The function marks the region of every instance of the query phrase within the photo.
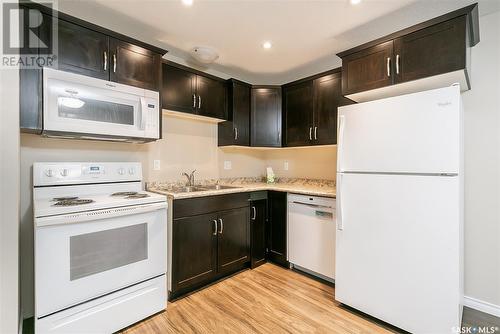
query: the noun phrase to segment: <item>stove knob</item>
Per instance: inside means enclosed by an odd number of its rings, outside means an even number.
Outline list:
[[[68,176],[69,172],[68,169],[63,169],[64,170],[61,170],[60,174],[62,174],[60,175],[64,177]]]
[[[120,175],[124,175],[125,173],[125,169],[123,168],[119,168],[118,171],[119,176]]]
[[[130,175],[134,175],[135,173],[135,169],[133,168],[129,168],[129,173]]]
[[[45,171],[46,176],[49,177],[53,177],[54,175],[54,171],[51,169],[49,169]]]

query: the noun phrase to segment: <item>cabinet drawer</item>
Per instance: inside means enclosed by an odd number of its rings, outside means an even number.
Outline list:
[[[244,207],[249,205],[249,193],[238,193],[236,194],[232,194],[218,195],[203,197],[186,199],[174,200],[173,207],[173,219],[185,217],[225,210]]]

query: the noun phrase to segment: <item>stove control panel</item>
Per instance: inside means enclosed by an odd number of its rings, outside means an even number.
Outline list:
[[[88,162],[82,163],[57,163],[35,163],[33,166],[33,174],[34,186],[42,186],[62,184],[79,184],[102,183],[116,182],[135,181],[142,181],[142,168],[141,163],[132,163],[128,162],[120,163],[98,163]]]

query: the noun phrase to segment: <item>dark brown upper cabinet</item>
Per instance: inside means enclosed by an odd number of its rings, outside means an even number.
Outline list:
[[[251,92],[251,105],[250,124],[251,133],[250,138],[251,142],[251,146],[258,147],[282,147],[282,110],[281,87],[277,86],[253,86]]]
[[[162,108],[166,110],[186,113],[223,120],[227,120],[227,88],[225,80],[189,68],[181,65],[170,62],[165,62],[162,66],[163,77],[162,78]]]
[[[200,75],[196,75],[197,114],[204,116],[223,120],[227,120],[226,103],[227,91],[225,82],[221,80]]]
[[[162,108],[177,111],[195,114],[196,102],[195,104],[196,93],[196,76],[194,73],[186,71],[180,68],[163,63],[162,68],[163,73],[162,78],[163,82],[162,87]]]
[[[336,144],[337,132],[337,107],[352,103],[349,99],[343,97],[341,93],[341,68],[336,69],[294,82],[283,86],[284,126],[285,136],[284,145],[289,147],[292,146],[302,146]]]
[[[417,31],[394,40],[395,68],[395,82],[397,83],[410,81],[443,73],[456,71],[466,68],[466,50],[467,46],[466,39],[466,16],[464,15],[454,19]]]
[[[346,95],[359,92],[388,86],[394,84],[394,79],[392,71],[393,41],[388,41],[352,54],[342,58],[343,84],[343,94]]]
[[[161,54],[141,46],[112,37],[103,33],[59,18],[58,23],[59,34],[58,41],[58,69],[84,75],[129,85],[150,90],[159,91],[161,72]]]
[[[228,95],[228,121],[219,123],[218,126],[218,145],[221,146],[235,145],[242,146],[250,146],[250,104],[251,86],[243,82],[233,79],[227,81]]]
[[[111,37],[109,42],[110,62],[110,80],[116,82],[134,86],[150,90],[159,90],[161,73],[161,56],[154,52],[136,45],[119,40]]]
[[[357,102],[448,86],[456,82],[460,83],[462,91],[470,89],[469,74],[469,63],[470,48],[479,42],[478,8],[477,3],[463,8],[348,50],[337,54],[342,60],[342,94]],[[421,80],[429,77],[433,77],[433,80]],[[399,86],[393,89],[394,84]]]
[[[285,146],[297,146],[312,145],[313,139],[313,81],[307,81],[283,87],[283,102],[285,129]]]
[[[107,80],[109,79],[109,61],[110,57],[109,50],[109,36],[63,20],[59,20],[58,31],[58,67],[59,69],[75,73]]]

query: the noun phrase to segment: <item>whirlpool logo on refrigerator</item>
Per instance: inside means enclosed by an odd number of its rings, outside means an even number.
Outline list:
[[[452,104],[452,102],[448,101],[444,101],[446,102],[439,102],[437,103],[438,107],[442,107],[440,108],[451,106]]]

